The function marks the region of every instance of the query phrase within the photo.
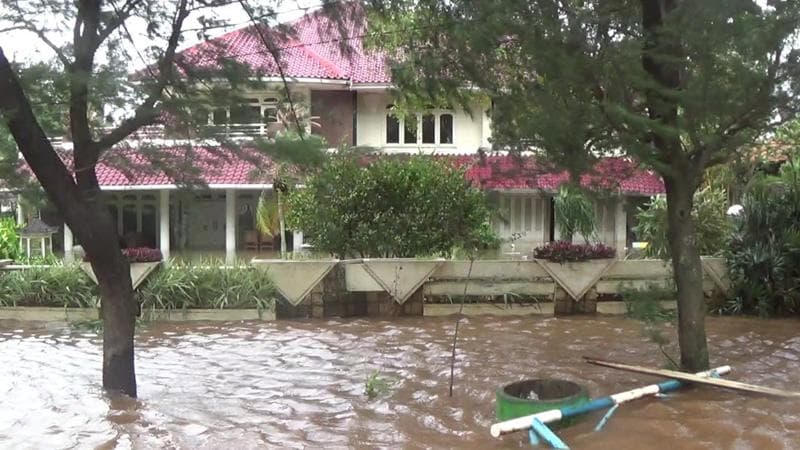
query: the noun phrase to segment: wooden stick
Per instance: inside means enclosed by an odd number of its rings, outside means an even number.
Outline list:
[[[800,398],[800,392],[794,392],[759,386],[735,381],[716,378],[707,378],[688,373],[670,370],[649,368],[610,361],[584,356],[583,358],[589,363],[602,366],[633,372],[671,378],[688,382],[710,385],[748,392],[786,398]]]

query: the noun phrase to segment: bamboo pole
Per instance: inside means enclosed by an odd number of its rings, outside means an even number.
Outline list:
[[[534,418],[546,424],[559,421],[563,418],[571,417],[620,404],[646,396],[676,390],[684,384],[677,380],[667,380],[662,382],[608,396],[595,399],[583,404],[545,411],[535,414],[521,417],[493,424],[490,429],[491,435],[495,437],[516,431],[528,430],[532,425]],[[731,371],[731,366],[721,366],[711,370],[697,373],[696,377],[709,377],[713,375],[722,375]]]
[[[800,392],[788,391],[755,385],[729,380],[701,377],[693,374],[663,369],[657,369],[631,365],[610,361],[588,357],[583,357],[586,361],[593,364],[632,372],[672,378],[682,381],[717,386],[747,392],[787,398],[800,398]]]

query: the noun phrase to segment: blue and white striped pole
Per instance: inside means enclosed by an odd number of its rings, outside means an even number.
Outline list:
[[[491,435],[495,437],[512,432],[527,430],[531,428],[534,418],[544,424],[557,422],[563,419],[610,407],[643,397],[676,390],[686,384],[680,381],[671,379],[658,383],[608,396],[595,399],[583,404],[545,411],[535,414],[521,417],[493,424],[490,429]],[[706,377],[722,375],[731,372],[731,367],[726,365],[707,371],[696,373],[697,376]]]

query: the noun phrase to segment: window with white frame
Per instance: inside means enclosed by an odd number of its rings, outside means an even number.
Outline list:
[[[393,110],[393,105],[387,106],[385,140],[387,144],[414,145],[449,145],[454,143],[454,123],[452,111],[428,111],[421,115],[413,114],[402,117],[397,116]]]

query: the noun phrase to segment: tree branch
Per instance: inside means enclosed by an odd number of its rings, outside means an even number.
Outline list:
[[[92,147],[97,156],[103,151],[112,147],[143,126],[153,123],[158,117],[158,112],[155,105],[161,98],[165,89],[174,70],[174,63],[177,47],[179,43],[184,21],[189,14],[187,6],[187,0],[181,0],[172,24],[172,28],[165,53],[158,65],[157,80],[149,95],[145,100],[135,111],[133,116],[125,120],[113,130],[94,142]]]
[[[80,194],[70,172],[54,150],[37,120],[18,80],[9,62],[0,47],[0,112],[26,162],[52,201],[67,215],[66,219],[70,223],[81,211],[64,207],[68,205],[72,206],[80,202]]]

